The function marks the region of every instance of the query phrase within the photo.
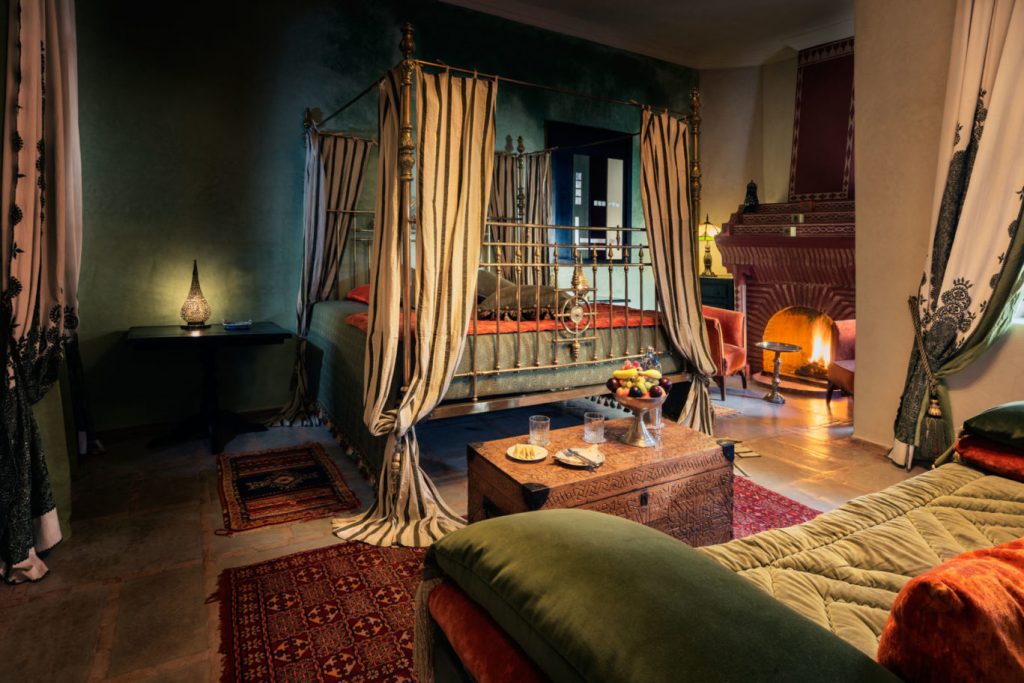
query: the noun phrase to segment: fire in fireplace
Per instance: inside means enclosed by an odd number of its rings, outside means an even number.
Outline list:
[[[781,354],[781,363],[780,374],[795,379],[822,381],[826,379],[828,366],[830,362],[832,318],[819,311],[801,306],[791,306],[778,311],[770,318],[765,328],[763,336],[765,340],[784,342],[801,346],[801,352]],[[773,355],[765,352],[763,368],[772,367]]]

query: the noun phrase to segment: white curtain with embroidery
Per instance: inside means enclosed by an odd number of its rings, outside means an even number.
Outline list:
[[[941,136],[941,147],[931,219],[932,237],[919,289],[911,301],[911,316],[921,332],[910,358],[907,380],[895,424],[895,443],[889,457],[899,464],[934,459],[952,443],[953,427],[945,378],[967,367],[1007,330],[1020,296],[1024,255],[1024,231],[1019,230],[1024,194],[1024,164],[1019,146],[1024,138],[1024,96],[1020,95],[1024,77],[1024,2],[1013,0],[959,0],[956,18]]]

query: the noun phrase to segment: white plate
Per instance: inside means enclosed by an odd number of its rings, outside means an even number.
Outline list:
[[[506,452],[507,457],[518,462],[531,463],[539,462],[545,459],[549,452],[544,448],[540,446],[529,444],[517,444],[508,448]]]
[[[581,460],[560,450],[553,456],[559,463],[569,467],[578,468],[588,468],[591,466],[585,463]],[[589,446],[585,448],[575,448],[571,450],[578,451],[588,458],[596,462],[599,466],[605,462],[605,457],[596,446]]]

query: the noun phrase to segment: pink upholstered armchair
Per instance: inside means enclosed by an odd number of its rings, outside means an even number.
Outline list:
[[[745,322],[745,313],[707,306],[703,306],[702,310],[705,318],[712,357],[717,369],[714,379],[720,389],[722,401],[726,398],[725,378],[740,373],[743,388],[747,388],[748,367]]]
[[[838,388],[850,395],[854,395],[856,320],[835,320],[832,326],[831,359],[827,374],[826,403],[830,405],[834,389]]]

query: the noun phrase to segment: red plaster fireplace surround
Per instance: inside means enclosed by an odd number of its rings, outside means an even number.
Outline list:
[[[814,326],[821,327],[815,314],[835,320],[855,318],[855,218],[853,201],[803,201],[777,204],[762,204],[754,213],[743,213],[742,208],[731,217],[716,240],[724,265],[735,278],[737,307],[747,314],[747,348],[765,338],[766,327],[775,314],[794,307]],[[752,372],[757,373],[765,367],[762,355],[755,353],[749,359]],[[806,364],[812,349],[805,349],[806,359],[783,358],[793,369]],[[792,339],[793,343],[804,345],[806,341]],[[792,341],[787,338],[770,341]]]

